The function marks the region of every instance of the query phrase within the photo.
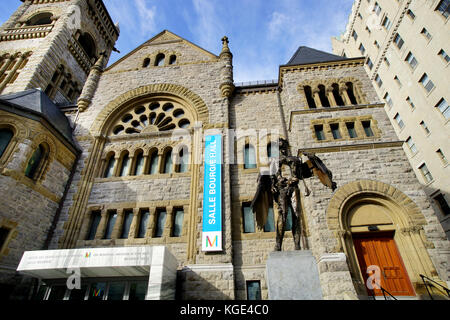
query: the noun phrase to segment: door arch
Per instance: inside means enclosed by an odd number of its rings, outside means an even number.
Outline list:
[[[438,276],[426,248],[432,248],[432,244],[425,239],[423,227],[426,223],[425,218],[415,203],[401,191],[390,185],[378,181],[366,180],[358,180],[345,185],[339,188],[331,200],[327,210],[327,222],[330,230],[334,231],[338,245],[334,251],[339,252],[344,252],[348,258],[349,268],[356,291],[361,295],[367,295],[364,276],[363,276],[354,239],[360,237],[365,233],[371,233],[373,237],[378,233],[387,232],[391,234],[393,243],[398,250],[398,254],[404,265],[405,271],[412,285],[417,293],[417,287],[421,285],[420,273],[434,278]]]

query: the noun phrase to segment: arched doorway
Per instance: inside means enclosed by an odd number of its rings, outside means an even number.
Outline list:
[[[370,271],[367,275],[367,268],[372,265],[380,266],[379,272],[381,284],[386,289],[390,288],[395,296],[404,296],[422,294],[422,284],[420,273],[438,280],[437,273],[427,250],[433,246],[426,238],[423,227],[426,223],[425,218],[417,205],[401,191],[390,185],[378,181],[362,180],[349,183],[339,188],[331,200],[327,210],[327,223],[330,230],[334,231],[338,245],[335,250],[346,254],[353,283],[358,294],[362,296],[383,294],[379,291],[372,291],[367,289],[366,284],[367,278],[374,274]]]

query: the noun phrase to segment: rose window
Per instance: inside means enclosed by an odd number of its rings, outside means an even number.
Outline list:
[[[117,135],[143,133],[163,131],[167,131],[179,128],[186,129],[191,126],[191,119],[186,113],[184,107],[173,101],[152,101],[146,103],[140,104],[127,111],[120,116],[112,128],[112,135]]]

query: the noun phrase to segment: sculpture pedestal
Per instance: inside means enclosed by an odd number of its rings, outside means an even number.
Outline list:
[[[268,290],[268,296],[269,300],[322,300],[322,291],[319,276],[317,263],[310,250],[301,250],[299,251],[289,251],[285,252],[279,251],[271,252],[267,260],[266,267],[266,275]]]

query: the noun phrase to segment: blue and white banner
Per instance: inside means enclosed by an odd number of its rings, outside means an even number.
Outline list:
[[[203,204],[203,218],[202,241],[202,251],[222,251],[222,135],[209,135],[205,137],[205,148]]]

